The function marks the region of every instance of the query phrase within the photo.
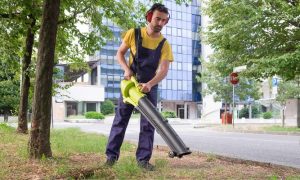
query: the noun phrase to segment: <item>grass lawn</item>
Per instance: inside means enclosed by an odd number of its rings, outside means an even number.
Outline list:
[[[290,127],[274,126],[269,126],[271,127],[267,127],[263,128],[267,131],[274,132],[300,132],[300,128],[294,127]]]
[[[211,154],[193,153],[192,155],[186,156],[180,159],[176,158],[172,159],[167,157],[168,148],[159,146],[154,148],[152,162],[156,166],[156,170],[152,172],[146,172],[137,167],[135,159],[135,155],[136,145],[127,142],[123,144],[121,151],[121,157],[117,164],[112,168],[103,166],[106,159],[104,154],[107,138],[101,135],[84,133],[76,129],[64,129],[51,131],[51,146],[53,154],[53,158],[48,159],[44,158],[40,160],[32,160],[28,159],[27,144],[29,136],[15,133],[15,129],[4,124],[0,124],[0,179],[102,179],[300,179],[300,170],[292,168],[270,165],[248,161],[244,161],[221,157]]]

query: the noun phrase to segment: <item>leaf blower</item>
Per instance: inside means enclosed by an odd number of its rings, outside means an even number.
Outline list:
[[[170,158],[176,157],[180,158],[185,155],[191,154],[191,151],[186,146],[178,135],[170,125],[167,120],[163,118],[161,114],[157,111],[155,106],[148,100],[145,94],[141,92],[138,86],[138,82],[136,81],[135,77],[132,76],[130,80],[121,80],[121,90],[123,98],[124,103],[128,103],[133,105],[136,109],[146,117],[151,124],[155,127],[157,131],[164,140],[171,150],[169,153]]]

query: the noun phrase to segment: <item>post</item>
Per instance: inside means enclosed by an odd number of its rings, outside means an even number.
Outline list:
[[[234,117],[235,103],[235,84],[233,84],[233,99],[232,97],[233,101],[233,103],[232,110],[233,108],[232,113],[232,124],[234,129]]]
[[[250,102],[249,107],[249,119],[252,119],[252,106]]]

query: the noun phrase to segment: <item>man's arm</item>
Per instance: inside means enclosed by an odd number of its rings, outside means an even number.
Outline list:
[[[125,55],[126,53],[129,48],[124,41],[123,41],[117,52],[117,55],[116,55],[118,62],[121,66],[124,71],[124,78],[127,80],[129,80],[133,74],[127,63],[126,64]]]
[[[166,60],[162,60],[160,64],[159,68],[156,74],[149,82],[145,83],[140,83],[141,87],[141,91],[145,93],[149,92],[153,86],[157,85],[159,82],[165,78],[168,72],[170,61]]]

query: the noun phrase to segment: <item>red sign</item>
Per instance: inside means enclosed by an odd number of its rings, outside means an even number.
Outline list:
[[[239,80],[238,77],[238,73],[234,72],[233,71],[230,75],[230,80],[231,84],[236,85],[234,84],[238,84]]]

